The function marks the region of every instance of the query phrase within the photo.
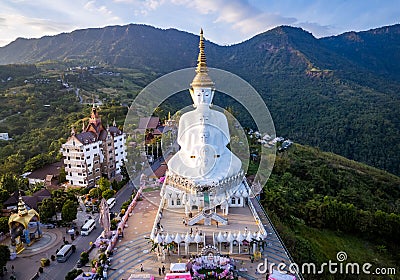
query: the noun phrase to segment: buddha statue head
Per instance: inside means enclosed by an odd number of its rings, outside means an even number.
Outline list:
[[[211,105],[214,93],[214,83],[211,79],[208,74],[208,69],[206,63],[206,59],[204,50],[204,46],[203,29],[200,33],[199,51],[198,60],[197,58],[198,63],[196,69],[196,74],[192,82],[190,91],[193,102],[195,107],[203,105]]]

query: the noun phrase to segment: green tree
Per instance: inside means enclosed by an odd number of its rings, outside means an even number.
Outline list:
[[[91,190],[90,188],[89,195],[92,198],[99,198],[101,195],[101,190],[98,188],[92,188]]]
[[[65,168],[63,165],[60,169],[59,179],[59,183],[63,183],[66,182],[66,175]]]
[[[77,215],[77,205],[74,201],[68,200],[63,204],[62,211],[61,213],[63,221],[69,223],[76,219]]]
[[[45,198],[39,206],[40,207],[38,207],[41,220],[46,223],[49,222],[50,222],[51,218],[56,214],[55,204],[52,198]]]
[[[101,177],[98,182],[99,187],[101,191],[102,192],[103,192],[110,189],[111,184],[109,180],[107,178],[103,177]]]
[[[7,158],[4,162],[4,164],[0,166],[0,173],[10,173],[16,175],[21,175],[25,164],[25,157],[19,153],[8,156]]]
[[[10,195],[7,190],[3,189],[0,189],[0,203],[2,203],[6,201],[9,197]]]
[[[89,253],[85,251],[83,251],[80,256],[80,261],[81,259],[82,264],[85,264],[89,262]]]
[[[0,232],[3,232],[5,234],[9,232],[8,217],[0,217]]]
[[[112,190],[108,189],[108,190],[102,192],[102,197],[107,200],[108,199],[114,196],[115,192],[116,191]]]
[[[7,174],[3,174],[0,179],[0,188],[7,190],[9,194],[13,193],[15,191],[19,190],[23,190],[27,188],[27,180],[23,179],[22,178],[17,176],[10,173],[5,173]]]
[[[24,172],[33,171],[37,169],[39,169],[52,162],[53,160],[54,159],[47,154],[42,153],[35,156],[28,160],[25,164]]]
[[[74,269],[70,271],[69,271],[65,277],[65,280],[73,280],[78,276],[81,274],[82,274],[83,270],[81,269]]]

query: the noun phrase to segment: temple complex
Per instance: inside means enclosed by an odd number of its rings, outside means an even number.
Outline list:
[[[247,251],[239,246],[244,242],[250,243],[253,239],[262,242],[266,236],[266,231],[249,199],[251,191],[247,183],[240,159],[226,147],[230,142],[230,135],[227,118],[223,113],[212,108],[212,102],[216,86],[208,74],[204,49],[203,31],[200,35],[198,62],[195,76],[190,86],[190,94],[193,101],[194,110],[184,113],[179,120],[177,142],[181,148],[168,162],[168,170],[160,193],[161,197],[161,202],[159,206],[159,214],[155,219],[151,237],[155,243],[173,241],[176,246],[173,251],[177,254],[181,253],[181,242],[185,247],[185,255],[190,253],[192,243],[196,248],[196,253],[207,247],[212,254],[219,255],[219,248],[222,243],[230,243],[229,253],[243,253]],[[259,250],[254,245],[254,251]]]

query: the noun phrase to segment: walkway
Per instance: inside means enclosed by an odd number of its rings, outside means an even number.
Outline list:
[[[263,253],[263,257],[268,259],[269,264],[274,263],[276,268],[279,263],[285,263],[287,267],[294,262],[278,233],[272,223],[264,209],[257,198],[249,198],[259,216],[260,220],[268,234],[267,239],[267,244],[266,248]],[[304,279],[301,275],[296,274],[297,279]]]

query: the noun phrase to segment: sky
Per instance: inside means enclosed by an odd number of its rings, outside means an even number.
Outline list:
[[[0,46],[4,46],[19,37],[28,38],[39,38],[46,35],[54,35],[79,29],[110,26],[115,25],[124,25],[132,23],[145,24],[165,29],[172,28],[197,34],[202,27],[206,39],[221,45],[229,45],[242,42],[260,33],[281,25],[288,25],[302,28],[310,32],[317,38],[340,34],[349,31],[362,31],[384,26],[400,23],[400,4],[398,0],[0,0]]]

